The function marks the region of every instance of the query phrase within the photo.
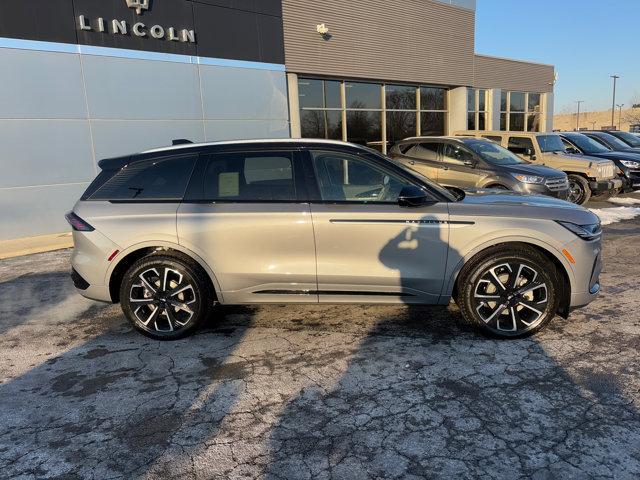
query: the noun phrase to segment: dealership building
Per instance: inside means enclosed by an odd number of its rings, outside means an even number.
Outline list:
[[[0,144],[3,150],[0,159],[0,240],[62,232],[68,229],[63,217],[98,171],[98,160],[170,144],[173,139],[188,139],[195,142],[253,138],[317,137],[353,141],[385,151],[397,140],[414,135],[443,135],[466,129],[547,131],[552,125],[554,66],[476,54],[474,50],[475,0],[326,0],[321,2],[312,0],[24,0],[0,2]]]

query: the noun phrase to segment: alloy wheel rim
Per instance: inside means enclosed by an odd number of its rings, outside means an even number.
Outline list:
[[[534,328],[543,321],[549,304],[548,286],[539,273],[531,266],[518,262],[506,262],[489,268],[482,273],[474,288],[473,301],[473,307],[478,316],[490,329],[504,335],[514,335]]]
[[[185,280],[185,275],[173,268],[165,267],[154,267],[144,271],[137,276],[137,283],[132,284],[129,294],[129,301],[134,315],[137,320],[145,329],[163,334],[175,332],[186,327],[194,316],[197,308],[198,300],[193,285]]]
[[[569,181],[569,200],[573,203],[577,203],[581,201],[584,195],[582,188],[576,181]]]

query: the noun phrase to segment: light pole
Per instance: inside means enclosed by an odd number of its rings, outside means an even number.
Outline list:
[[[592,130],[595,130],[595,124],[598,122],[594,121],[589,122],[592,124]]]
[[[580,111],[580,104],[585,102],[581,100],[577,100],[579,101],[575,101],[577,105],[577,110],[576,127],[576,131],[579,131],[579,127]]]
[[[619,105],[615,105],[619,108],[619,117],[618,126],[618,130],[621,130],[621,118],[622,106],[623,108],[624,104],[617,104]]]
[[[621,78],[617,75],[611,75],[611,78],[613,78],[613,90],[612,111],[612,115],[611,126],[613,127],[615,124],[615,117],[614,119],[615,112],[615,108],[616,86],[616,82],[618,78]]]

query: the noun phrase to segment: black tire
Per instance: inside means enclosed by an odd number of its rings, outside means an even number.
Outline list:
[[[495,338],[521,338],[531,335],[545,327],[556,314],[560,301],[559,275],[554,264],[541,253],[533,248],[525,246],[496,246],[473,257],[463,268],[458,278],[456,301],[465,320],[488,336]]]
[[[206,274],[199,265],[184,255],[172,255],[163,253],[149,255],[138,260],[125,272],[120,289],[120,301],[123,312],[136,329],[145,335],[158,340],[175,340],[192,334],[208,316],[212,298],[212,294]]]
[[[588,202],[591,196],[591,190],[587,180],[579,175],[572,174],[568,175],[569,187],[569,195],[567,200],[571,202],[579,205],[583,205]]]

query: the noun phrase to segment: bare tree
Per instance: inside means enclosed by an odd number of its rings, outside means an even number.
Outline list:
[[[630,123],[632,125],[636,124],[640,124],[640,98],[636,97],[631,102],[632,108],[626,111],[622,117],[623,121]]]

